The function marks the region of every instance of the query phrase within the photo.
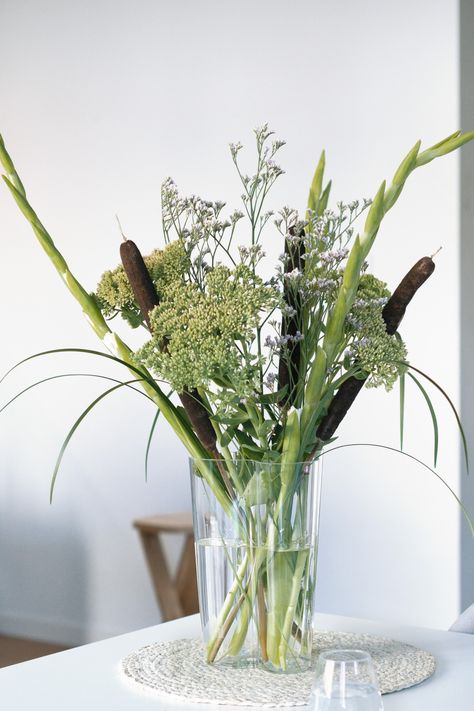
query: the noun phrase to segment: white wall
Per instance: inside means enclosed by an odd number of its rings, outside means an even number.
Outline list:
[[[325,146],[336,199],[370,196],[419,137],[431,144],[458,128],[458,50],[457,3],[431,0],[386,4],[371,0],[331,3],[301,1],[219,2],[108,1],[4,0],[0,6],[0,127],[34,204],[78,277],[91,290],[104,269],[117,263],[119,239],[114,217],[118,211],[125,230],[147,252],[160,243],[159,189],[162,178],[171,173],[183,190],[236,202],[240,193],[226,148],[230,139],[251,143],[251,128],[267,120],[289,142],[281,158],[287,174],[274,194],[274,203],[304,207],[308,184],[321,148]],[[186,454],[163,422],[153,447],[150,482],[144,482],[142,461],[152,409],[144,399],[131,393],[113,394],[82,425],[65,456],[52,508],[48,503],[49,478],[61,440],[79,412],[103,387],[103,383],[69,379],[42,385],[0,416],[0,629],[70,642],[93,639],[155,623],[160,619],[131,520],[140,515],[189,507]],[[459,590],[458,507],[432,475],[395,454],[350,448],[326,457],[318,599],[319,610],[445,627],[457,613]],[[387,217],[372,258],[373,268],[393,286],[416,259],[442,246],[435,275],[410,309],[403,327],[412,362],[437,377],[458,401],[459,348],[458,299],[458,159],[453,155],[414,174],[399,205]],[[0,191],[0,295],[2,306],[1,371],[29,353],[60,346],[97,347],[95,339],[4,189]],[[397,442],[397,396],[366,391],[341,429],[341,441]],[[1,401],[35,379],[59,372],[112,372],[107,363],[87,357],[61,356],[27,364],[0,387]],[[407,450],[429,461],[432,434],[419,398],[409,393]],[[459,489],[458,439],[447,409],[440,404],[441,450],[439,469],[454,488]],[[268,233],[268,251],[280,252],[279,240]]]
[[[461,403],[461,414],[468,440],[474,443],[474,381],[472,377],[472,364],[474,349],[474,286],[472,278],[472,267],[474,260],[474,145],[470,144],[462,154],[460,162],[461,202],[460,228],[461,235],[460,266],[461,286],[460,294],[461,302],[461,379],[462,384]],[[460,0],[460,44],[461,126],[474,126],[474,94],[472,90],[474,75],[474,46],[472,40],[474,33],[474,4],[469,0]],[[463,609],[474,602],[474,560],[472,538],[466,527],[461,527],[462,588],[461,593],[461,603]],[[474,510],[474,488],[470,479],[463,470],[461,474],[461,490],[464,501],[471,511]]]

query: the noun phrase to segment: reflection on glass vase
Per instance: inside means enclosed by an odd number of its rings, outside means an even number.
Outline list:
[[[320,490],[320,463],[294,463],[288,471],[288,464],[230,459],[220,462],[209,460],[190,460],[200,611],[207,663],[237,666],[261,666],[273,672],[295,672],[307,669],[311,662],[313,602],[316,576]],[[227,476],[233,487],[226,488],[222,482]]]

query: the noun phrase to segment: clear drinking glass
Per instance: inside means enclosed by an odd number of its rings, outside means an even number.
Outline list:
[[[316,711],[383,711],[383,705],[370,653],[361,650],[347,649],[333,649],[322,652],[319,656],[316,666],[315,678],[309,704],[309,710]]]

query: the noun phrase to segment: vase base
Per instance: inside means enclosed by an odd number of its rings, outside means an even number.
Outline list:
[[[255,669],[261,667],[261,661],[259,658],[252,656],[246,656],[242,655],[240,656],[226,656],[211,663],[207,661],[207,664],[217,670],[240,669]]]
[[[270,672],[276,674],[291,674],[304,672],[310,670],[313,662],[311,658],[301,657],[298,658],[287,660],[284,668],[279,665],[274,665],[271,661],[261,663],[261,667]]]

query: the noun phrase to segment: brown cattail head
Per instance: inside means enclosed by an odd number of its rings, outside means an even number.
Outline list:
[[[432,274],[435,268],[435,263],[431,257],[423,257],[417,262],[402,280],[388,301],[384,308],[382,313],[386,326],[387,333],[393,335],[399,327],[405,313],[407,306],[417,291]]]
[[[149,329],[150,323],[149,312],[160,302],[154,285],[139,249],[133,241],[127,239],[120,244],[120,254],[123,266],[128,279],[143,317]]]
[[[385,306],[382,313],[387,332],[392,335],[396,332],[402,320],[408,305],[417,291],[433,273],[435,266],[432,257],[422,257],[406,275],[395,290]],[[333,435],[365,383],[365,379],[358,379],[350,376],[340,387],[329,405],[328,411],[319,424],[316,434],[317,439],[322,443],[328,441]]]

